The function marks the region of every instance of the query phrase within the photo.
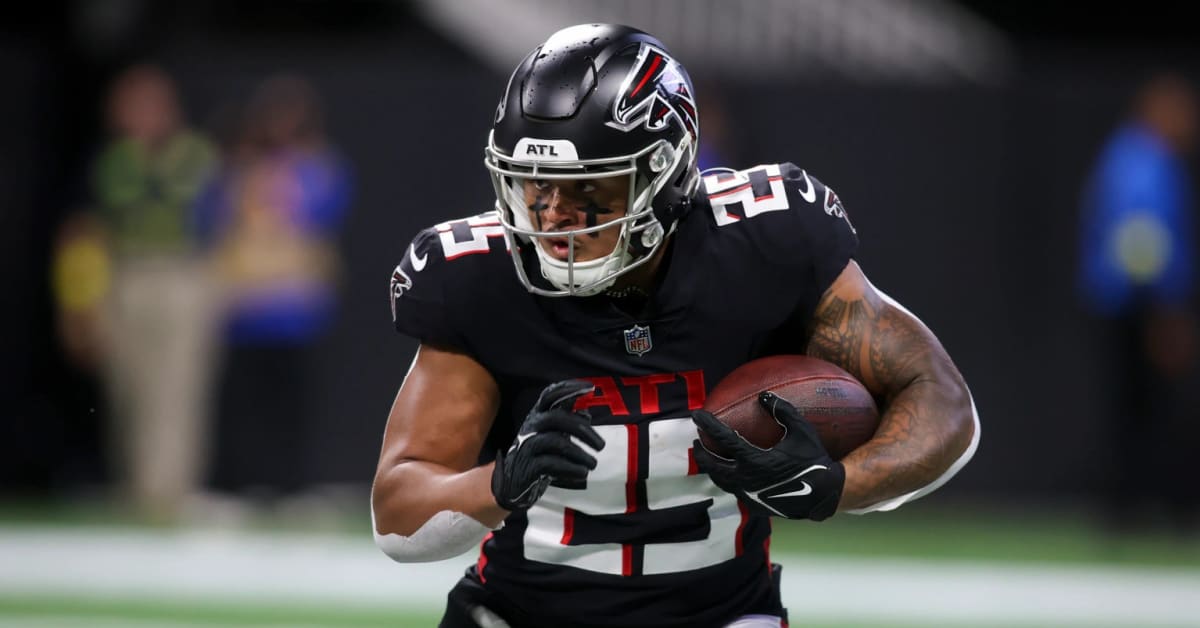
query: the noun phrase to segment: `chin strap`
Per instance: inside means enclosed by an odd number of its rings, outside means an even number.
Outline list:
[[[648,298],[648,292],[644,289],[638,286],[631,285],[626,287],[618,289],[610,289],[605,291],[605,295],[609,297],[618,299],[633,296]]]

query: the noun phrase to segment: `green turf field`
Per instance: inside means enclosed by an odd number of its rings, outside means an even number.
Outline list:
[[[392,564],[375,552],[363,513],[305,520],[262,514],[215,533],[141,524],[107,508],[34,504],[0,507],[0,554],[19,557],[0,563],[0,627],[264,627],[436,626],[446,578],[454,579],[471,557],[440,568]],[[785,564],[785,583],[822,583],[816,573],[832,572],[839,591],[792,591],[793,599],[816,598],[825,602],[804,620],[792,602],[793,626],[836,628],[863,626],[886,628],[972,626],[979,628],[1053,626],[1197,626],[1200,606],[1200,540],[1159,527],[1114,536],[1085,514],[1006,511],[931,503],[911,505],[897,512],[860,517],[842,516],[825,523],[776,522],[772,556]],[[304,545],[307,552],[269,573],[280,580],[278,589],[239,588],[238,571],[270,561],[280,552],[271,543]],[[1055,615],[1052,608],[1033,608],[1016,616],[1003,606],[1003,599],[1026,600],[1033,594],[1060,589],[1076,598]],[[1139,589],[1156,614],[1143,621],[1106,621],[1103,604],[1122,610],[1122,595],[1136,603]],[[965,586],[950,599],[933,598],[927,609],[905,604],[904,584],[921,596],[921,581],[933,588]],[[192,591],[189,557],[210,557],[216,552],[239,558],[241,567],[216,562],[195,568],[213,572]],[[891,593],[895,615],[871,615],[861,587]],[[383,580],[405,591],[434,572],[422,596],[391,598],[386,588],[361,596],[359,588],[378,589]],[[304,578],[307,570],[328,570],[344,590],[324,590],[316,576]],[[91,550],[55,552],[55,543],[80,543]],[[374,574],[364,588],[353,581],[366,570]],[[175,562],[155,560],[177,550],[186,554]],[[109,565],[69,565],[75,560],[109,561]],[[1099,610],[1088,616],[1089,595],[1096,595]],[[157,565],[155,573],[138,573],[146,560]],[[1049,596],[1029,603],[1053,606],[1058,598]],[[840,595],[851,601],[842,607],[828,599]],[[16,559],[40,564],[19,566]],[[986,591],[995,586],[996,600]],[[1087,580],[1094,571],[1103,576]]]
[[[931,500],[912,504],[893,512],[861,516],[841,515],[827,523],[798,522],[775,520],[772,547],[778,551],[825,555],[915,557],[926,559],[959,559],[1027,562],[1100,563],[1188,566],[1200,568],[1200,528],[1184,535],[1161,521],[1115,534],[1085,510],[1018,509],[987,506],[952,504]],[[105,505],[72,503],[12,502],[0,505],[0,524],[54,529],[87,528],[160,529],[165,527],[142,523]],[[266,512],[238,524],[243,529],[266,531],[307,531],[354,536],[369,535],[369,520],[362,511],[366,497],[343,506],[336,515],[304,521]]]
[[[257,628],[415,628],[436,626],[439,615],[435,613],[417,613],[391,610],[363,611],[349,608],[302,612],[290,609],[265,606],[195,606],[147,602],[84,602],[68,599],[43,599],[16,601],[0,598],[0,628],[39,628],[52,626],[58,628],[112,627],[147,628],[227,628],[234,627]],[[949,628],[968,626],[972,628],[1041,628],[1049,625],[1035,622],[995,622],[983,618],[966,624],[958,622],[852,622],[808,621],[793,615],[792,626],[798,628]],[[1127,623],[1086,622],[1052,624],[1060,628],[1133,628]],[[1197,625],[1193,623],[1179,623],[1179,628]]]
[[[90,600],[85,598],[29,597],[18,599],[0,597],[0,625],[24,625],[19,623],[5,624],[6,619],[42,620],[72,626],[122,624],[174,626],[236,626],[257,627],[298,626],[362,628],[389,626],[435,626],[438,618],[437,613],[398,612],[394,609],[363,610],[351,608],[299,609],[250,604],[198,604],[127,600],[117,601]]]
[[[1050,514],[1035,511],[1020,514],[996,509],[949,507],[918,502],[895,512],[856,516],[840,516],[829,525],[800,521],[781,521],[774,524],[773,548],[784,551],[854,556],[890,556],[932,559],[1019,562],[1097,563],[1200,567],[1200,529],[1184,535],[1163,524],[1149,524],[1142,529],[1114,533],[1088,514],[1080,512]]]

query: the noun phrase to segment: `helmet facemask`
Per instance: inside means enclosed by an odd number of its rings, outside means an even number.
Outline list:
[[[664,140],[657,141],[635,154],[605,159],[518,159],[505,154],[489,139],[485,162],[496,190],[497,212],[509,246],[515,253],[532,246],[542,276],[553,286],[549,289],[531,282],[520,254],[514,254],[513,259],[519,279],[530,292],[545,296],[588,296],[598,294],[613,285],[617,279],[648,262],[662,246],[667,234],[654,210],[654,199],[665,186],[672,185],[681,168],[691,163],[694,151],[690,136],[685,134],[677,147]],[[624,175],[629,178],[629,189],[625,215],[595,226],[553,231],[540,230],[531,222],[525,194],[525,182],[534,179],[547,181],[600,179]],[[613,251],[591,260],[575,261],[577,239],[608,229],[620,229]],[[568,240],[567,259],[558,259],[548,252],[541,241],[550,238]]]

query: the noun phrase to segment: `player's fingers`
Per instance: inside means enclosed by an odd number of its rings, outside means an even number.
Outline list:
[[[575,399],[594,390],[594,384],[580,380],[564,380],[549,385],[542,391],[535,405],[535,409],[542,412],[555,408],[564,408],[569,409],[573,406]]]
[[[530,504],[537,500],[545,490],[546,487],[550,484],[551,478],[545,475],[539,475],[534,479],[514,498],[513,502]]]
[[[548,455],[535,458],[534,463],[541,473],[549,476],[559,484],[576,484],[585,480],[590,469],[588,467],[554,455]]]
[[[734,453],[749,444],[735,431],[707,411],[697,410],[692,413],[693,422],[713,439],[723,449]]]
[[[712,453],[697,439],[693,446],[693,454],[698,470],[709,476],[710,480],[719,487],[728,492],[734,492],[737,488],[733,479],[736,469],[736,463]]]
[[[763,391],[758,398],[759,403],[770,413],[772,417],[790,431],[800,431],[811,439],[816,438],[816,434],[810,423],[805,418],[802,411],[794,405],[770,391]]]
[[[735,468],[736,464],[732,459],[726,458],[710,450],[698,439],[693,442],[693,457],[698,467],[703,471],[710,469],[731,469]]]
[[[548,432],[553,431],[565,433],[575,437],[597,451],[603,449],[605,444],[603,439],[590,424],[588,417],[582,416],[578,413],[569,412],[564,410],[555,410],[539,415],[532,427],[536,432]]]
[[[555,456],[589,468],[594,469],[597,463],[595,458],[581,447],[563,435],[557,434],[543,433],[532,438],[524,445],[529,451],[529,455],[534,457]]]
[[[561,478],[554,478],[549,485],[565,489],[576,490],[585,490],[587,486],[586,478],[565,477]]]
[[[793,420],[803,414],[794,405],[780,397],[770,390],[759,392],[758,401],[763,408],[776,420],[786,425],[789,421]]]

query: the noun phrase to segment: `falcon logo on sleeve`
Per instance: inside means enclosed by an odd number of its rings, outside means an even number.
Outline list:
[[[857,234],[856,230],[845,211],[840,199],[834,191],[827,186],[825,190],[824,210],[828,215],[844,219],[849,227],[852,234]]]
[[[397,300],[402,297],[405,291],[411,289],[413,284],[409,275],[402,269],[398,264],[392,273],[390,285],[391,309],[394,322],[397,316],[396,305]]]

